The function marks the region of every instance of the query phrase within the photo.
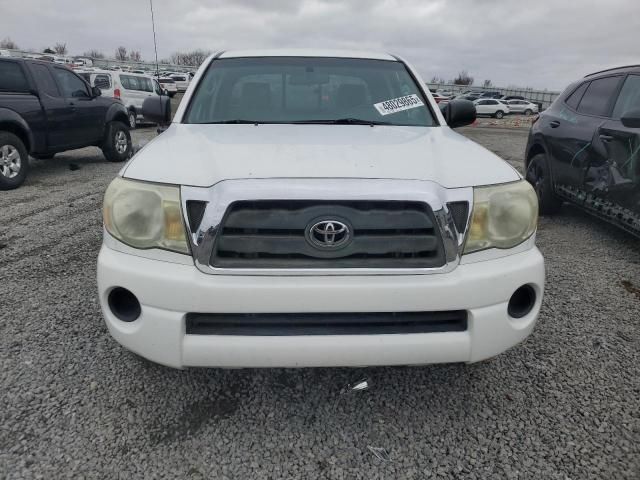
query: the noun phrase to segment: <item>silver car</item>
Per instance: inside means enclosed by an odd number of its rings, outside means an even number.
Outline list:
[[[505,102],[509,107],[510,113],[522,113],[527,116],[531,115],[534,113],[538,113],[538,105],[530,102],[526,100],[520,100],[517,99],[513,100],[509,100]]]

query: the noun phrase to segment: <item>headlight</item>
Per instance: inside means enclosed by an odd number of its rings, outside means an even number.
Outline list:
[[[133,247],[143,249],[160,248],[186,254],[189,252],[181,210],[179,188],[175,186],[161,185],[128,180],[118,177],[111,182],[105,194],[103,210],[104,225],[108,232],[120,241]]]
[[[474,203],[469,231],[465,246],[464,253],[469,253],[489,248],[498,248],[505,249],[514,247],[527,239],[535,232],[538,215],[538,202],[535,192],[528,182],[523,180],[502,185],[474,188]]]

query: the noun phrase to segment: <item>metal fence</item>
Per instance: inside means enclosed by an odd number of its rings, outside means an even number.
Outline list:
[[[437,89],[454,92],[454,94],[459,94],[465,91],[470,90],[480,92],[499,92],[503,95],[514,95],[521,96],[530,101],[539,105],[542,110],[548,108],[555,99],[559,96],[561,92],[544,90],[536,90],[529,88],[525,88],[511,87],[507,88],[499,87],[485,87],[451,84],[439,84],[427,83],[428,87],[432,89]]]

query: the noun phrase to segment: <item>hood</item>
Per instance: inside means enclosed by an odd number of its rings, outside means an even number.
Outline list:
[[[205,187],[229,179],[266,178],[352,178],[430,180],[448,188],[501,183],[519,180],[519,174],[507,163],[481,146],[445,127],[413,127],[391,126],[267,124],[255,125],[212,125],[174,124],[138,152],[125,169],[124,177],[153,182]]]

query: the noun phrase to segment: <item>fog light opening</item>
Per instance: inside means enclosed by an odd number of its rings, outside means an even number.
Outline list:
[[[524,317],[529,313],[530,313],[534,306],[536,301],[536,294],[534,288],[530,285],[523,285],[516,290],[511,297],[508,303],[508,314],[513,318],[518,319]]]
[[[139,302],[135,295],[130,291],[121,287],[116,287],[108,294],[108,304],[111,311],[119,320],[126,322],[133,322],[141,315],[141,307]]]

